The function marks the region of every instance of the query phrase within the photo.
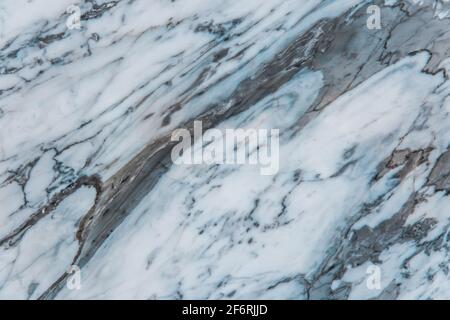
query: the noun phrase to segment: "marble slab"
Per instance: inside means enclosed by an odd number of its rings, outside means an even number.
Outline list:
[[[0,299],[450,299],[450,2],[434,0],[171,0],[58,0],[1,0],[0,5]],[[271,174],[263,174],[259,165],[224,163],[175,164],[173,133],[182,128],[194,134],[200,121],[204,130],[188,150],[194,152],[226,145],[222,138],[208,140],[209,134],[237,130],[277,130],[277,169]],[[260,141],[247,150],[245,143],[224,151],[254,154],[269,144]]]

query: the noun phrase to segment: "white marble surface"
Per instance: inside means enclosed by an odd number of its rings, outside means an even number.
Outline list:
[[[443,32],[432,36],[414,33],[415,15],[396,27],[391,24],[383,26],[391,35],[351,25],[365,20],[365,9],[372,1],[354,0],[284,0],[218,1],[214,0],[58,1],[3,0],[0,8],[0,299],[56,298],[61,299],[264,299],[393,298],[450,299],[450,257],[447,246],[450,214],[449,184],[450,86],[446,73],[450,71],[450,50],[441,43],[450,38],[449,23],[444,14],[429,21]],[[100,243],[94,253],[83,260],[87,239],[102,222],[98,216],[110,202],[106,186],[124,172],[135,170],[133,159],[146,152],[161,149],[172,130],[208,113],[217,115],[216,128],[280,128],[280,170],[275,176],[262,176],[256,166],[173,166],[158,176],[153,187],[134,192],[142,195]],[[349,54],[337,35],[341,29],[368,42],[365,62]],[[259,81],[303,34],[310,34],[288,66],[277,68],[261,89]],[[81,266],[81,290],[69,290],[61,279],[72,264]],[[67,29],[68,5],[78,5],[82,11],[81,29]],[[367,288],[367,269],[372,264],[381,269],[381,288]],[[398,1],[378,1],[385,15],[402,15]],[[345,79],[333,82],[334,73],[353,80],[341,89]],[[322,21],[340,21],[329,30]],[[85,228],[84,218],[94,216],[92,224]],[[404,33],[407,40],[398,40],[394,35]],[[233,114],[228,112],[245,105],[245,109]],[[131,188],[131,184],[119,185],[112,189]],[[384,63],[387,52],[396,52]],[[244,96],[237,95],[245,84]],[[279,85],[269,79],[281,79]],[[134,200],[127,196],[122,203]],[[58,289],[46,294],[59,283]]]

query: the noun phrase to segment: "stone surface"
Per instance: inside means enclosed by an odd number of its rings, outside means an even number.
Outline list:
[[[283,0],[218,1],[214,0],[162,1],[45,1],[5,0],[0,5],[0,298],[37,299],[238,299],[449,299],[450,155],[450,22],[445,1]],[[262,176],[257,167],[248,165],[173,165],[171,134],[177,127],[193,130],[194,120],[201,120],[204,128],[275,128],[280,130],[280,169],[275,176]],[[381,9],[381,29],[367,28],[368,6],[375,4]],[[66,285],[73,265],[81,269],[81,288],[72,290]],[[80,9],[80,29],[68,28],[71,4]],[[379,270],[380,284],[372,288],[370,270]]]

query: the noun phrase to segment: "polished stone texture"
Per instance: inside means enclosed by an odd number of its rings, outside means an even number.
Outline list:
[[[446,1],[382,0],[137,0],[133,1],[7,0],[0,1],[0,299],[363,299],[450,299],[450,98],[450,6]],[[255,165],[172,165],[170,136],[176,128],[193,128],[194,120],[201,120],[204,128],[275,128],[280,130],[280,168],[276,175],[264,176]],[[381,29],[368,29],[368,6],[376,4],[381,10]],[[79,290],[66,285],[73,265],[82,270]],[[80,29],[69,27],[74,11],[66,11],[73,4],[81,11]],[[371,282],[379,274],[379,284]]]

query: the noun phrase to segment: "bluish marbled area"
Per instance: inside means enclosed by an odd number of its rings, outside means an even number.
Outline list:
[[[0,298],[114,299],[119,298],[148,299],[359,299],[450,298],[448,238],[450,211],[450,123],[449,118],[450,24],[444,3],[404,1],[324,0],[218,1],[214,0],[140,1],[4,1],[0,7]],[[256,165],[170,165],[170,133],[180,127],[190,127],[195,119],[202,119],[206,128],[231,129],[280,129],[280,167],[277,175],[263,176]],[[366,7],[375,3],[382,8],[382,29],[368,30]],[[81,267],[81,289],[72,291],[65,285],[69,266]],[[68,6],[77,4],[81,11],[81,29],[67,28]],[[367,285],[368,269],[375,265],[380,268],[381,284],[376,290]],[[198,140],[193,149],[204,147]]]

